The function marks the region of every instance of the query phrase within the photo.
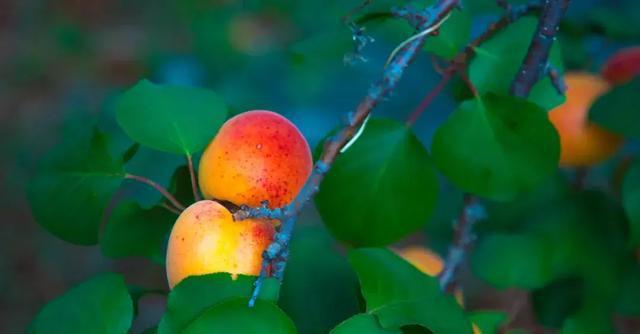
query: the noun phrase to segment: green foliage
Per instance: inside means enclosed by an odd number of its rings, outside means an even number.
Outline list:
[[[475,48],[476,54],[469,66],[469,77],[480,94],[484,94],[490,92],[498,94],[508,94],[511,84],[514,79],[527,52],[530,42],[530,36],[533,36],[537,23],[537,19],[525,17],[514,23],[480,46]],[[551,81],[547,76],[534,85],[528,99],[532,102],[536,103],[546,110],[550,110],[564,101],[564,97],[554,88]],[[561,70],[563,64],[558,43],[554,43],[550,56],[550,63]]]
[[[623,205],[626,211],[627,216],[630,222],[630,233],[631,245],[640,246],[640,161],[636,161],[629,170],[624,178],[622,194],[623,200]]]
[[[382,334],[402,334],[403,332],[399,329],[385,329],[381,327],[374,315],[370,314],[358,314],[348,319],[340,324],[329,333],[332,334],[355,334],[359,333]]]
[[[62,239],[73,243],[86,245],[95,244],[98,240],[98,233],[103,212],[112,197],[122,182],[125,176],[121,160],[110,157],[107,147],[108,138],[103,134],[95,130],[92,134],[68,140],[66,145],[59,145],[46,157],[37,175],[32,179],[28,189],[29,198],[36,221],[53,234]]]
[[[71,289],[45,306],[36,317],[31,326],[29,333],[34,334],[54,334],[85,333],[108,334],[119,334],[126,333],[130,328],[133,317],[133,304],[123,279],[120,275],[112,274],[105,274],[93,278]]]
[[[479,311],[477,312],[473,312],[469,314],[469,320],[478,327],[482,334],[498,334],[501,324],[505,321],[507,317],[505,313],[501,312],[493,311]]]
[[[445,59],[453,59],[468,42],[471,30],[471,16],[469,11],[466,8],[462,10],[453,12],[450,17],[440,28],[437,36],[428,39],[425,44],[425,50]]]
[[[255,277],[240,275],[234,280],[229,274],[223,273],[188,277],[175,286],[169,295],[166,312],[158,327],[158,334],[180,333],[195,323],[197,319],[223,303],[230,302],[234,305],[241,304],[246,308],[252,290]],[[267,279],[261,291],[260,299],[266,302],[273,302],[277,299],[279,286],[278,282],[273,279]],[[204,317],[200,326],[208,326],[209,320],[220,315],[217,310]],[[274,310],[264,305],[261,309],[266,309],[267,316],[271,316]]]
[[[227,110],[223,101],[213,92],[205,89],[180,86],[156,85],[146,80],[142,80],[132,88],[125,92],[118,103],[116,112],[118,123],[131,138],[143,145],[162,151],[178,154],[190,155],[203,149],[217,131],[227,117]]]
[[[293,320],[301,334],[325,334],[336,325],[348,317],[358,312],[357,293],[357,278],[348,263],[345,257],[338,253],[335,241],[328,236],[326,232],[318,228],[307,227],[295,232],[295,237],[292,241],[289,260],[284,279],[287,283],[282,286],[279,304],[283,309]]]
[[[375,248],[367,248],[350,251],[349,260],[356,271],[360,281],[362,293],[366,302],[367,313],[376,316],[383,328],[388,329],[397,329],[407,325],[419,325],[428,329],[435,333],[454,333],[458,334],[471,333],[471,326],[464,313],[453,297],[442,293],[438,280],[422,273],[413,266],[388,250]]]
[[[640,90],[640,77],[630,82],[614,88],[596,100],[589,112],[590,120],[611,131],[629,138],[640,139],[640,115],[638,111],[640,108],[640,97],[638,93]]]
[[[526,101],[511,97],[488,94],[472,101],[464,102],[436,132],[433,139],[432,148],[435,163],[448,179],[467,192],[496,200],[505,200],[510,199],[521,193],[532,189],[548,179],[556,169],[559,156],[559,138],[553,126],[548,120],[545,112],[539,107]]]
[[[584,294],[584,282],[579,278],[573,278],[569,277],[556,280],[545,287],[532,291],[532,305],[537,316],[538,321],[544,326],[558,328],[562,326],[564,319],[568,317],[580,308],[583,302]]]
[[[181,333],[189,334],[210,333],[253,334],[273,333],[276,334],[296,334],[297,332],[293,323],[282,310],[281,310],[274,304],[262,301],[258,301],[253,308],[247,307],[247,298],[237,298],[224,301],[206,310],[189,324]]]
[[[431,160],[428,153],[409,128],[396,121],[375,119],[369,121],[359,139],[345,152],[338,157],[324,180],[316,197],[316,204],[325,223],[334,236],[355,245],[384,245],[400,239],[417,230],[427,222],[436,201],[438,186]]]
[[[165,260],[166,243],[170,231],[177,216],[163,207],[154,207],[150,209],[144,209],[134,202],[128,201],[117,206],[112,213],[101,237],[100,244],[103,253],[108,256],[116,258],[136,256],[145,256],[157,263],[164,264]]]

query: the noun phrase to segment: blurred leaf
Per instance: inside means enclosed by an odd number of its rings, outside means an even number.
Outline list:
[[[508,26],[494,37],[475,49],[476,53],[469,66],[469,78],[481,95],[490,92],[498,94],[508,94],[512,83],[528,50],[530,42],[536,28],[538,19],[529,17],[525,17]],[[548,76],[544,76],[533,88],[527,100],[537,104],[546,110],[550,110],[564,101],[564,96],[557,92]],[[550,55],[550,63],[561,70],[563,65],[559,43],[555,42]]]
[[[194,201],[192,186],[191,182],[190,173],[188,168],[186,165],[180,167],[176,169],[172,177],[168,190],[173,194],[176,199],[182,203],[193,203]],[[194,166],[198,165],[194,160]]]
[[[596,298],[588,297],[588,304],[583,307],[575,314],[570,317],[565,321],[560,333],[563,334],[612,334],[616,333],[613,323],[610,310],[606,304]]]
[[[468,42],[471,30],[471,16],[468,10],[466,8],[462,11],[457,10],[452,13],[450,18],[440,27],[438,35],[430,37],[426,40],[425,47],[426,50],[440,57],[447,59],[453,59],[457,54]]]
[[[114,274],[103,274],[78,285],[46,305],[36,317],[32,324],[29,332],[35,334],[41,334],[58,333],[62,334],[75,333],[117,334],[127,333],[131,325],[133,316],[133,305],[122,276]]]
[[[253,284],[256,277],[239,275],[234,281],[228,273],[217,273],[205,275],[188,277],[175,286],[169,295],[167,303],[167,309],[158,327],[158,334],[182,333],[186,327],[212,306],[220,304],[226,301],[242,297],[242,305],[247,309],[247,304],[253,290]],[[276,279],[266,279],[261,291],[260,299],[266,301],[273,302],[277,300],[279,283]]]
[[[464,313],[453,297],[445,294],[441,291],[438,279],[423,274],[419,270],[393,253],[385,249],[367,248],[354,250],[349,253],[349,260],[356,271],[360,280],[362,292],[367,304],[367,313],[376,316],[384,329],[397,329],[406,325],[420,325],[438,334],[454,333],[458,334],[471,333],[471,326]]]
[[[507,319],[507,315],[503,312],[495,311],[476,311],[478,312],[473,312],[468,315],[470,321],[477,326],[481,333],[482,334],[498,334],[501,324]]]
[[[398,122],[387,120],[370,120],[360,138],[345,152],[339,156],[324,180],[316,197],[317,207],[328,229],[339,239],[355,245],[384,245],[400,239],[417,230],[426,223],[435,204],[438,188],[436,176],[428,153],[409,128]]]
[[[333,329],[329,334],[359,334],[363,333],[372,334],[402,334],[403,332],[399,329],[385,329],[381,327],[374,315],[368,314],[358,314],[343,322]]]
[[[165,188],[169,187],[173,176],[179,166],[186,164],[185,157],[158,151],[144,147],[141,147],[131,159],[125,164],[124,168],[127,173],[143,176],[155,182]],[[127,180],[123,186],[128,196],[133,198],[143,208],[150,208],[165,200],[162,194],[155,189],[146,184],[133,180]],[[193,202],[193,195],[189,200],[182,203],[186,205]],[[190,180],[190,175],[187,180]]]
[[[435,133],[432,145],[434,161],[445,176],[455,184],[467,192],[497,200],[510,199],[541,184],[556,170],[559,157],[559,138],[554,128],[541,108],[533,104],[517,98],[488,94],[480,99],[464,102]]]
[[[265,333],[282,334],[293,334],[297,333],[295,326],[285,313],[274,304],[262,301],[258,301],[253,308],[247,307],[247,298],[236,298],[230,300],[224,301],[206,310],[189,324],[181,333],[188,334],[213,333],[242,334],[261,334]]]
[[[634,316],[640,316],[640,264],[634,264],[625,272],[621,281],[620,290],[616,306],[617,312],[623,315]]]
[[[123,94],[117,107],[116,113],[118,123],[131,138],[143,145],[162,151],[179,154],[190,155],[203,149],[215,134],[227,117],[227,109],[221,98],[212,91],[204,89],[183,86],[161,85],[156,85],[146,80],[142,80]]]
[[[628,171],[624,179],[623,184],[622,196],[623,198],[623,205],[630,222],[630,234],[631,244],[640,248],[640,160],[637,160]]]
[[[589,111],[590,120],[605,128],[606,129],[629,138],[640,139],[640,113],[638,113],[640,106],[640,78],[636,78],[630,82],[621,86],[615,87],[610,91],[598,98]]]
[[[167,238],[173,224],[178,216],[161,207],[156,207],[149,209],[145,209],[135,202],[128,201],[118,205],[112,213],[101,238],[100,245],[103,253],[110,257],[118,258],[136,256],[144,256],[159,264],[164,264]]]
[[[106,136],[95,130],[91,137],[79,138],[68,144],[56,146],[48,157],[44,159],[42,168],[29,184],[29,198],[35,218],[44,228],[61,239],[77,244],[89,245],[97,243],[99,229],[103,212],[109,201],[124,179],[121,160],[113,159],[108,153]]]
[[[324,334],[328,332],[337,324],[352,315],[358,313],[357,294],[357,277],[349,265],[345,257],[338,253],[336,249],[337,245],[327,234],[324,230],[313,227],[308,227],[296,232],[290,247],[290,255],[284,280],[287,283],[282,285],[279,304],[286,313],[291,317],[299,331],[304,334]]]
[[[570,277],[556,280],[544,287],[533,291],[531,296],[532,300],[532,305],[539,323],[546,327],[560,328],[566,318],[578,310],[582,304],[584,296],[584,284],[581,278]]]

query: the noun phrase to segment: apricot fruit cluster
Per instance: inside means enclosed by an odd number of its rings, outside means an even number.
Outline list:
[[[280,207],[288,204],[300,191],[312,171],[312,158],[308,144],[298,129],[287,119],[271,111],[257,110],[243,113],[230,119],[224,124],[205,150],[201,158],[199,168],[199,184],[205,199],[192,205],[182,212],[174,225],[169,238],[166,261],[167,277],[171,288],[188,276],[220,272],[249,275],[259,275],[261,268],[262,254],[275,237],[274,222],[260,219],[234,220],[231,212],[221,203],[228,202],[238,206],[258,206],[266,200],[271,207]]]

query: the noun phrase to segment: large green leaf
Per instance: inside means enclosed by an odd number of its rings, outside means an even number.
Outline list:
[[[420,325],[438,334],[454,333],[458,334],[471,333],[471,326],[463,311],[452,296],[443,293],[436,278],[425,275],[413,266],[388,250],[376,248],[355,249],[349,253],[349,260],[357,273],[361,284],[361,288],[367,307],[367,313],[376,316],[384,329],[397,329],[409,325]]]
[[[469,78],[481,95],[490,92],[501,94],[507,94],[528,50],[530,42],[538,22],[535,18],[525,17],[511,24],[505,29],[500,32],[493,38],[487,41],[480,46],[475,48],[476,54],[469,66]],[[547,110],[559,105],[564,101],[564,97],[554,88],[548,76],[543,76],[539,82],[534,85],[528,99]],[[550,55],[550,63],[561,70],[563,65],[559,43],[555,42]]]
[[[640,78],[637,78],[621,86],[615,87],[610,91],[598,98],[589,110],[589,116],[590,120],[611,131],[629,138],[640,139],[640,114],[638,111],[640,107]]]
[[[534,290],[531,295],[532,305],[539,323],[547,327],[558,328],[562,326],[564,320],[577,311],[583,303],[584,293],[584,283],[582,279],[574,277],[557,279],[543,288]]]
[[[409,128],[400,123],[389,120],[370,120],[359,139],[345,152],[338,157],[322,183],[316,201],[318,209],[329,230],[339,239],[355,245],[384,245],[404,237],[425,225],[435,204],[438,188],[436,176],[428,153]]]
[[[252,309],[248,307],[246,298],[237,298],[222,302],[206,310],[197,318],[188,325],[181,333],[188,334],[213,333],[242,334],[261,334],[265,333],[282,334],[296,334],[297,332],[293,323],[282,310],[272,303],[262,301],[258,301]]]
[[[560,152],[558,135],[552,124],[548,120],[546,113],[536,105],[517,98],[488,94],[479,99],[464,102],[435,133],[432,145],[432,151],[435,163],[448,179],[466,192],[498,200],[510,199],[541,184],[556,170]]]
[[[108,334],[119,334],[126,333],[130,328],[133,317],[133,304],[123,279],[120,275],[112,274],[105,274],[89,280],[73,288],[66,293],[47,304],[36,317],[32,324],[29,332],[33,334],[52,334],[85,333]]]
[[[439,29],[438,35],[429,37],[426,41],[425,45],[425,49],[440,57],[447,59],[452,59],[457,55],[468,42],[471,30],[471,16],[467,8],[461,10],[457,10],[452,13],[450,17]]]
[[[359,334],[363,333],[372,334],[402,334],[403,332],[399,329],[385,329],[381,327],[374,315],[368,314],[358,314],[341,323],[332,330],[331,330],[330,334]]]
[[[40,171],[31,181],[28,189],[30,202],[36,220],[51,233],[64,240],[77,244],[95,244],[98,240],[98,234],[103,212],[109,201],[124,179],[121,160],[112,158],[109,154],[107,148],[107,137],[95,130],[91,136],[77,138],[72,142],[68,142],[64,145],[58,145],[44,161]]]
[[[630,316],[640,316],[640,264],[636,263],[626,270],[621,281],[620,290],[616,304],[616,309],[619,314]]]
[[[240,275],[234,280],[226,272],[206,275],[189,277],[175,286],[169,295],[166,312],[158,327],[158,334],[164,334],[181,333],[191,323],[210,307],[231,299],[242,298],[245,308],[253,290],[253,284],[256,277]],[[267,279],[262,287],[260,299],[271,302],[277,299],[279,284],[276,279]]]
[[[507,315],[505,313],[497,311],[477,311],[469,314],[469,320],[479,329],[481,334],[498,334],[500,329],[501,324],[507,319]]]
[[[160,264],[164,264],[165,260],[166,243],[173,224],[177,217],[176,215],[161,207],[156,207],[149,209],[145,209],[135,202],[128,201],[117,206],[112,213],[101,237],[100,244],[102,250],[105,255],[116,258],[135,256],[145,256]]]
[[[623,203],[625,210],[630,222],[631,242],[634,246],[640,246],[640,159],[634,163],[625,176],[623,183]]]
[[[281,292],[279,304],[288,315],[292,318],[300,332],[306,334],[326,334],[337,324],[352,315],[358,313],[357,292],[357,278],[344,256],[337,251],[336,244],[327,234],[324,230],[316,227],[307,227],[296,231],[290,247],[290,255]],[[309,268],[312,263],[313,271]]]
[[[204,148],[214,135],[227,117],[227,109],[222,100],[213,92],[205,89],[182,86],[156,85],[146,80],[142,80],[123,94],[117,106],[116,114],[118,123],[131,138],[143,145],[159,150],[172,153],[190,155]]]

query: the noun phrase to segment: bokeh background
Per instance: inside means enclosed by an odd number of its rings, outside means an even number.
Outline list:
[[[273,110],[285,115],[298,125],[313,147],[355,106],[378,75],[389,52],[412,32],[404,21],[367,29],[376,41],[364,48],[365,61],[345,62],[345,56],[353,51],[351,32],[341,19],[360,1],[219,0],[151,1],[101,0],[0,0],[0,333],[22,333],[39,309],[48,301],[77,283],[103,271],[124,272],[128,281],[165,290],[164,268],[145,259],[115,260],[104,258],[97,247],[73,246],[47,233],[33,221],[26,198],[26,186],[37,165],[39,157],[55,145],[66,118],[85,119],[88,127],[95,118],[104,129],[113,129],[113,104],[121,92],[144,77],[156,82],[201,86],[215,89],[236,112],[259,108]],[[640,6],[636,0],[573,0],[561,37],[567,68],[597,71],[604,60],[618,48],[640,42]],[[391,98],[375,111],[376,115],[402,120],[407,117],[438,78],[426,53],[416,60]],[[505,309],[521,308],[514,321],[524,327],[531,323],[522,293],[515,291],[494,292],[487,298],[473,292],[488,288],[467,276],[469,305],[499,306]],[[456,105],[451,94],[445,93],[437,99],[415,126],[417,135],[427,146],[435,129]],[[442,238],[431,243],[439,252],[446,249],[447,232],[459,206],[460,194],[444,195],[430,226],[439,226]],[[147,311],[134,324],[133,332],[138,332],[158,321],[164,306],[164,298],[157,294],[142,299]],[[474,10],[474,32],[480,31],[494,16],[493,1],[469,0],[466,4]],[[638,333],[637,320],[618,319],[620,333]],[[317,225],[317,216],[311,207],[302,220],[302,225]],[[159,154],[150,158],[175,164],[182,164]],[[405,242],[423,243],[427,238],[418,234]]]

